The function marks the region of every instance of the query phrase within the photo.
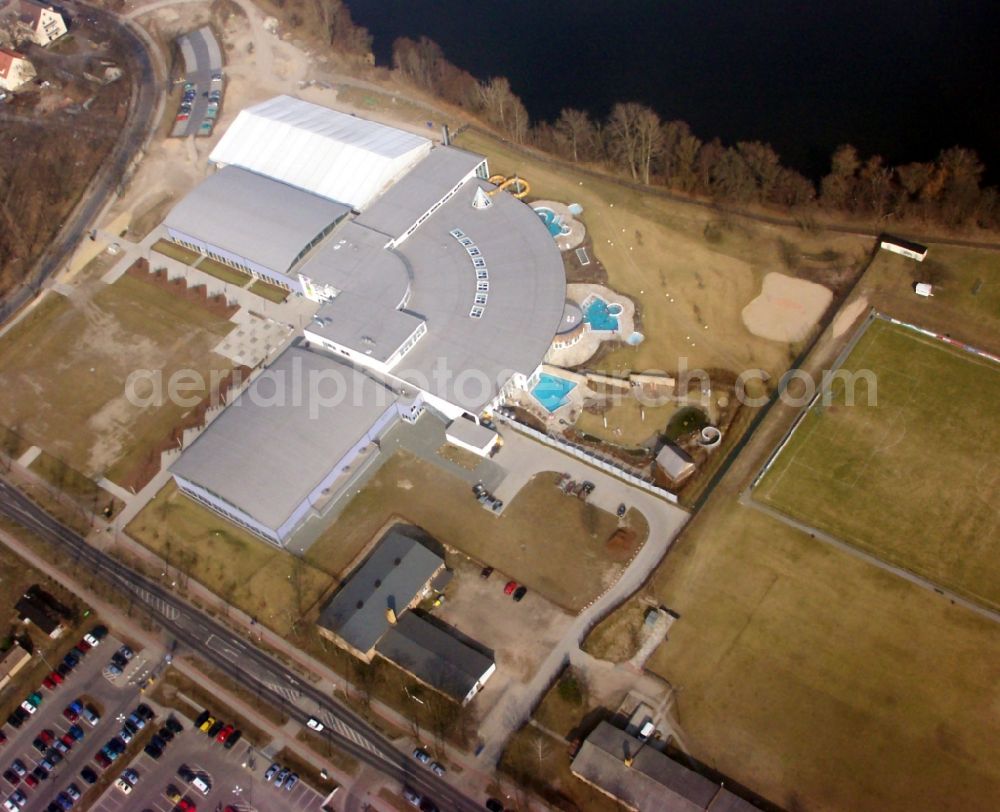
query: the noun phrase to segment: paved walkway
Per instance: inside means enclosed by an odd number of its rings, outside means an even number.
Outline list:
[[[553,649],[528,683],[511,683],[480,725],[479,734],[484,746],[478,759],[483,766],[496,764],[509,737],[526,723],[535,707],[565,664],[581,654],[579,645],[591,627],[641,586],[667,553],[671,544],[689,517],[684,510],[651,494],[632,487],[611,475],[589,466],[577,459],[509,429],[504,434],[504,446],[494,459],[509,472],[496,495],[507,501],[536,474],[548,471],[567,472],[575,479],[588,479],[596,484],[590,500],[595,505],[613,513],[621,502],[640,511],[649,523],[649,537],[617,582],[576,617],[559,643]]]

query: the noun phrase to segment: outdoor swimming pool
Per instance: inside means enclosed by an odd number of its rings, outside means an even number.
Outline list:
[[[533,209],[546,226],[550,234],[554,237],[563,236],[569,233],[570,229],[569,226],[563,224],[558,218],[554,211],[546,207],[540,207]]]
[[[539,380],[531,390],[532,396],[550,413],[554,412],[566,403],[568,393],[576,387],[577,383],[545,373],[541,373]]]
[[[617,316],[621,314],[623,310],[622,305],[615,303],[609,304],[600,298],[594,297],[584,308],[584,321],[588,323],[594,331],[617,331],[619,326]]]

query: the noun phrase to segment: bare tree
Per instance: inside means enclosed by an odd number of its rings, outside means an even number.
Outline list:
[[[528,130],[529,120],[527,112],[520,98],[513,93],[508,80],[504,77],[494,77],[480,84],[478,88],[480,106],[486,115],[488,120],[516,143],[523,143]]]
[[[563,152],[576,163],[583,157],[589,157],[594,144],[595,136],[595,127],[588,114],[584,111],[571,108],[565,108],[561,112],[553,127],[557,145],[561,147]]]
[[[650,176],[653,160],[660,155],[664,146],[664,137],[659,118],[653,110],[638,103],[617,103],[612,110],[608,125],[608,146],[610,158],[621,167],[628,170],[634,180],[641,180],[647,185],[650,181]]]

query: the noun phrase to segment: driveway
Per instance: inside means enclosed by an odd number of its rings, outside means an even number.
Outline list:
[[[528,683],[509,682],[503,694],[481,722],[478,735],[484,746],[477,760],[485,766],[494,765],[499,759],[508,738],[528,720],[532,711],[570,657],[578,652],[581,641],[592,626],[636,591],[663,559],[674,540],[689,518],[689,514],[681,508],[588,465],[574,457],[536,441],[508,426],[503,428],[504,446],[494,459],[509,473],[495,494],[507,503],[535,474],[548,471],[567,472],[576,480],[585,479],[596,484],[590,500],[597,506],[613,513],[621,502],[643,513],[649,525],[649,537],[617,582],[573,619]]]

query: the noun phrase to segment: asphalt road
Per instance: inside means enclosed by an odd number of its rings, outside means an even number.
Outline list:
[[[116,30],[128,51],[132,83],[132,97],[130,101],[128,117],[121,131],[121,137],[91,182],[78,205],[63,224],[56,237],[39,258],[25,282],[0,301],[0,324],[15,313],[38,293],[48,278],[65,263],[126,176],[128,168],[154,125],[153,119],[159,96],[152,60],[144,41],[116,15],[95,7],[69,0],[64,6],[74,15],[92,17],[95,30]]]
[[[44,540],[65,550],[77,563],[90,566],[92,572],[130,595],[137,604],[147,609],[156,622],[199,657],[225,672],[230,678],[259,695],[268,697],[290,717],[303,723],[312,715],[326,723],[324,734],[339,747],[361,761],[428,796],[444,810],[482,810],[482,803],[471,800],[454,787],[416,763],[408,753],[402,753],[386,738],[355,713],[301,679],[283,665],[204,613],[192,607],[171,591],[133,571],[110,556],[90,546],[83,537],[58,522],[8,483],[0,479],[0,514],[28,529]]]

